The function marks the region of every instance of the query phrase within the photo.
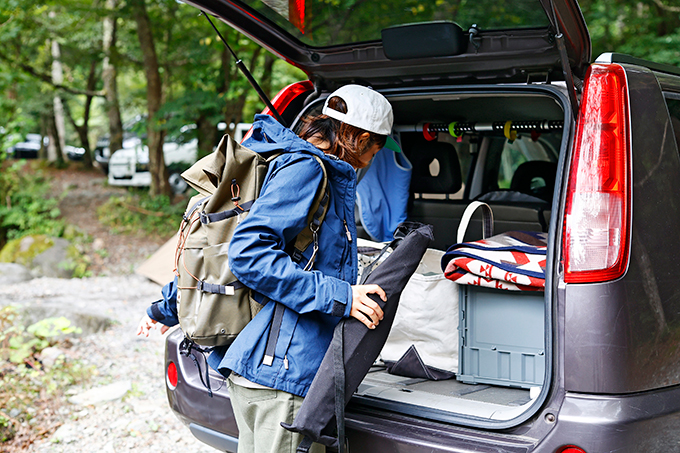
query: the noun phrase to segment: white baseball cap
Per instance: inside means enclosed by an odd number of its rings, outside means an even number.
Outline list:
[[[390,135],[392,131],[393,119],[393,113],[391,105],[383,95],[369,88],[358,85],[345,85],[329,95],[325,102],[322,112],[323,114],[347,124],[357,127],[361,129],[381,135]],[[329,99],[336,96],[341,98],[347,106],[347,113],[343,113],[328,107],[328,103]]]

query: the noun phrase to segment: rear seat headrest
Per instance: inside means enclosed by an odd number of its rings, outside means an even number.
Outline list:
[[[549,202],[552,200],[557,169],[557,164],[553,162],[543,161],[529,161],[521,164],[516,170],[512,177],[510,189],[516,191],[537,197]]]
[[[440,194],[453,194],[459,191],[462,185],[461,169],[456,150],[453,144],[445,142],[427,141],[419,134],[407,134],[411,137],[402,137],[402,148],[407,155],[413,166],[411,184],[411,191],[415,193]],[[431,169],[439,167],[434,175]]]

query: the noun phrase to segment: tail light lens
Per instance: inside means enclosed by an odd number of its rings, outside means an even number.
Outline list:
[[[308,80],[296,82],[285,87],[272,99],[272,104],[276,109],[278,113],[282,115],[285,110],[287,109],[291,102],[297,98],[298,96],[314,89],[313,83]],[[264,114],[271,115],[271,111],[267,106],[261,113]]]
[[[174,362],[169,362],[166,373],[166,378],[168,387],[172,390],[176,388],[178,381],[178,374],[176,366]]]
[[[584,450],[578,447],[571,445],[563,447],[561,449],[557,450],[557,453],[586,453]]]
[[[629,252],[629,222],[631,201],[630,184],[630,146],[628,116],[628,92],[625,71],[620,65],[592,65],[587,74],[578,122],[568,183],[564,225],[564,241],[565,281],[573,283],[600,282],[615,279],[623,275],[627,267]]]
[[[284,112],[297,97],[305,93],[314,89],[313,83],[308,80],[296,82],[285,87],[273,98],[271,102],[273,106],[281,116]],[[269,107],[265,107],[261,113],[268,115],[273,115]],[[249,138],[252,133],[252,128],[243,137],[242,142]]]

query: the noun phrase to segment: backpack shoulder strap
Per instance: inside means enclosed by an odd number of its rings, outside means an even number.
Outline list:
[[[318,244],[317,233],[327,213],[330,199],[328,183],[328,177],[326,168],[321,158],[312,154],[319,164],[323,172],[323,179],[317,190],[316,196],[313,202],[307,218],[307,227],[303,231],[299,233],[296,239],[292,256],[294,261],[299,263],[302,259],[302,254],[313,242],[315,249],[311,259],[304,269],[311,269],[318,249]]]

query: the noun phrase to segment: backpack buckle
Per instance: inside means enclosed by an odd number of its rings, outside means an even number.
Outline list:
[[[201,223],[205,225],[210,224],[210,220],[209,216],[205,212],[201,211],[199,215],[199,216]]]

